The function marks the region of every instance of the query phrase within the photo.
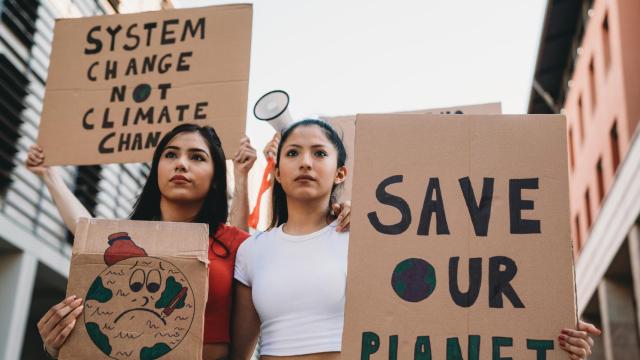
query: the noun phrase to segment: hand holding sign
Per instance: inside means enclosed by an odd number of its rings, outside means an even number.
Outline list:
[[[265,146],[263,150],[263,154],[266,160],[267,159],[271,158],[275,159],[277,152],[281,136],[281,132],[276,132],[273,136],[271,140]]]
[[[558,339],[561,348],[567,352],[572,359],[585,359],[592,354],[591,349],[594,345],[594,341],[589,335],[599,336],[602,332],[593,325],[579,320],[578,326],[578,330],[568,329],[563,329]]]
[[[35,174],[40,177],[44,177],[50,169],[48,166],[44,165],[45,158],[43,149],[36,144],[34,144],[29,147],[28,155],[25,161],[25,165],[29,170]]]
[[[247,177],[248,173],[253,166],[257,158],[256,150],[252,147],[249,138],[245,136],[240,141],[240,145],[233,158],[234,160],[234,169],[237,176]]]
[[[61,347],[65,342],[69,335],[76,325],[78,317],[82,314],[83,308],[81,299],[73,295],[66,298],[66,299],[50,308],[37,324],[38,330],[44,344],[44,348],[52,357],[57,358]]]

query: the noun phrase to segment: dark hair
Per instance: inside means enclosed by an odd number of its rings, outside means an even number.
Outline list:
[[[225,254],[220,256],[227,257],[230,250],[222,243],[213,236],[220,225],[226,223],[228,215],[226,170],[226,158],[219,138],[214,129],[208,126],[201,126],[193,124],[183,124],[177,126],[163,136],[155,149],[150,171],[145,184],[135,203],[129,219],[136,220],[161,220],[160,201],[161,196],[158,181],[158,165],[163,152],[170,141],[180,133],[196,133],[200,134],[209,147],[214,167],[214,177],[203,204],[193,222],[208,223],[210,236],[224,248]]]
[[[276,159],[276,169],[279,168],[280,158],[283,145],[296,128],[303,126],[316,126],[320,128],[327,138],[333,145],[337,152],[337,168],[344,167],[347,156],[345,147],[341,138],[333,127],[328,123],[324,121],[316,119],[306,119],[295,123],[283,131],[278,148]],[[274,180],[272,195],[272,218],[268,230],[287,222],[288,218],[288,211],[286,195],[280,183]],[[335,183],[332,188],[328,208],[335,202],[336,191],[342,184],[337,185]]]

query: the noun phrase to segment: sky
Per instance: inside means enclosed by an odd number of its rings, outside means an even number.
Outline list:
[[[257,98],[270,90],[283,89],[290,94],[290,112],[294,119],[318,115],[342,115],[413,110],[501,101],[504,113],[526,113],[546,5],[546,0],[415,0],[411,1],[351,0],[254,0],[247,132],[254,146],[260,151],[273,134],[271,127],[253,118],[252,109]],[[234,3],[229,1],[199,0],[174,0],[175,7],[186,7]]]

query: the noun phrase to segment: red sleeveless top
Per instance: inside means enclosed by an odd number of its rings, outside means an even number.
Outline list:
[[[215,238],[226,246],[228,250],[228,256],[224,248],[210,237],[208,254],[209,262],[209,287],[208,299],[205,310],[204,337],[204,344],[217,343],[230,343],[230,329],[232,298],[232,288],[234,272],[234,265],[237,251],[241,243],[249,237],[248,233],[235,227],[224,225],[219,226],[215,234]]]

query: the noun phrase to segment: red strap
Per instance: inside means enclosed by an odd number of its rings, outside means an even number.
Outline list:
[[[260,208],[261,200],[263,195],[271,186],[271,181],[270,176],[272,172],[275,167],[275,160],[271,157],[269,157],[263,176],[255,207],[249,216],[248,221],[248,226],[252,228],[256,229],[258,225],[260,217]]]

